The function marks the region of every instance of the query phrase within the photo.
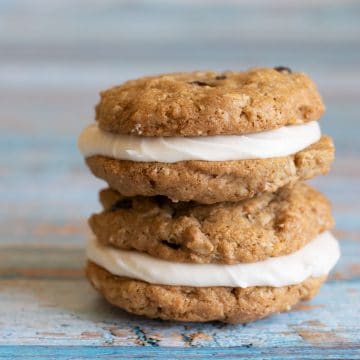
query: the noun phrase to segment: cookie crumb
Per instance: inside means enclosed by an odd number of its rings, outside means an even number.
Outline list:
[[[139,135],[141,135],[143,133],[142,128],[141,130],[142,125],[138,123],[136,123],[134,127],[134,130],[133,131]]]

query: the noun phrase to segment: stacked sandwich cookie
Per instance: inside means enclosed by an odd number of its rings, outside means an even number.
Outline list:
[[[96,122],[85,129],[79,139],[79,147],[94,175],[106,181],[110,186],[99,193],[103,211],[90,217],[89,224],[95,236],[88,242],[86,274],[91,283],[111,303],[133,313],[154,318],[184,321],[221,321],[235,323],[252,321],[274,313],[289,310],[296,302],[313,297],[339,258],[339,245],[329,231],[333,225],[329,201],[320,193],[302,181],[327,172],[334,157],[334,147],[330,138],[322,135],[317,121],[324,112],[324,106],[313,82],[304,74],[291,72],[289,68],[280,67],[273,69],[253,69],[243,72],[199,72],[167,74],[130,81],[101,93],[101,99],[96,108]]]

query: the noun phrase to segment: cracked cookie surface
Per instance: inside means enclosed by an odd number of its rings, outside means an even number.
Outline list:
[[[155,257],[177,262],[214,263],[233,264],[243,262],[254,262],[263,260],[269,257],[287,255],[299,249],[312,240],[319,234],[331,228],[333,224],[330,204],[326,197],[306,184],[298,183],[292,188],[283,188],[274,193],[262,194],[250,199],[237,202],[226,202],[209,205],[203,205],[191,202],[182,202],[174,203],[165,197],[139,197],[127,198],[112,189],[104,189],[99,196],[105,210],[101,213],[92,215],[88,222],[98,241],[105,245],[110,245],[123,249],[145,252]]]
[[[166,74],[127,81],[123,84],[101,92],[101,99],[96,108],[96,118],[101,129],[115,133],[148,136],[201,136],[225,134],[244,134],[278,128],[285,125],[298,124],[319,119],[324,111],[324,105],[315,85],[309,77],[302,73],[292,72],[285,68],[256,68],[241,72],[190,72]]]

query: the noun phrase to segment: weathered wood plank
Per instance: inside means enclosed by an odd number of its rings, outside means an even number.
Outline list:
[[[0,344],[14,345],[18,344],[29,345],[88,345],[147,346],[160,347],[164,346],[185,347],[241,347],[264,348],[284,346],[289,347],[325,346],[342,348],[360,345],[360,334],[358,330],[360,283],[356,281],[332,281],[324,285],[318,296],[312,302],[298,305],[291,313],[279,314],[267,319],[246,325],[225,325],[218,323],[203,324],[166,322],[151,320],[129,315],[111,306],[95,293],[83,278],[72,280],[21,280],[13,279],[0,281],[1,313]]]
[[[18,280],[22,279],[26,280],[42,279],[47,280],[49,279],[60,280],[83,279],[83,274],[82,270],[85,262],[85,253],[83,248],[84,244],[78,244],[75,246],[59,246],[55,243],[51,243],[45,246],[24,245],[12,246],[0,246],[0,261],[1,265],[0,272],[0,280],[14,279]],[[343,280],[360,281],[360,268],[358,265],[358,261],[360,254],[359,238],[347,239],[343,238],[340,242],[342,256],[330,279]]]
[[[357,346],[345,348],[338,348],[324,347],[320,348],[308,347],[300,348],[292,347],[256,349],[249,347],[215,348],[199,348],[183,349],[147,347],[120,347],[114,346],[110,347],[84,346],[63,347],[59,346],[24,346],[20,347],[8,346],[0,347],[0,358],[8,360],[35,358],[40,360],[52,358],[69,360],[78,359],[156,359],[200,359],[207,360],[211,358],[218,359],[230,359],[237,358],[270,360],[297,359],[317,359],[321,360],[328,359],[359,359],[359,349]]]
[[[1,247],[0,258],[1,267],[0,274],[0,344],[95,345],[114,345],[129,346],[133,345],[186,347],[191,346],[219,347],[234,346],[268,347],[281,345],[285,339],[286,346],[338,346],[349,347],[359,345],[358,318],[360,314],[360,270],[358,266],[359,250],[358,240],[343,240],[341,244],[343,256],[331,278],[312,302],[298,305],[292,313],[278,315],[268,319],[244,326],[213,324],[187,324],[152,321],[129,315],[109,305],[91,289],[81,273],[84,260],[83,250],[79,248],[35,247]],[[341,312],[336,310],[341,303]]]
[[[8,346],[0,347],[0,358],[8,360],[35,358],[40,360],[52,358],[69,360],[78,359],[156,359],[192,359],[207,360],[211,358],[218,359],[258,359],[267,360],[300,359],[317,359],[321,360],[328,359],[359,359],[359,349],[357,346],[345,348],[338,348],[324,347],[320,348],[308,347],[300,348],[292,347],[256,349],[249,347],[215,348],[199,348],[183,349],[147,347],[148,348],[136,347],[120,347],[114,346],[110,347],[84,346],[63,347],[59,346],[24,346],[20,347]]]

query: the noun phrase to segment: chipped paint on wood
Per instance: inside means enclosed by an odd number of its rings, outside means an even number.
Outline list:
[[[292,311],[307,311],[311,310],[324,308],[324,305],[317,305],[301,302],[303,303],[295,304],[297,305],[293,306]]]
[[[299,328],[296,331],[304,340],[313,345],[324,345],[328,344],[337,345],[346,345],[346,340],[339,336],[333,331],[326,332],[322,332],[313,330],[307,330]]]
[[[12,279],[8,280],[0,280],[0,297],[2,305],[0,309],[0,317],[2,324],[0,328],[0,344],[42,344],[63,346],[67,344],[99,346],[105,345],[161,347],[182,347],[186,348],[239,346],[260,348],[280,345],[286,343],[302,347],[314,345],[316,336],[323,339],[319,346],[328,345],[355,346],[360,343],[360,332],[355,331],[358,327],[358,319],[354,314],[359,314],[359,300],[348,289],[354,289],[354,282],[332,282],[325,284],[318,297],[311,302],[312,307],[305,307],[294,312],[281,314],[253,323],[241,325],[227,325],[215,322],[207,324],[185,323],[176,323],[152,320],[130,315],[106,303],[90,286],[85,279],[75,281],[71,279],[37,279],[27,280]],[[339,303],[341,303],[341,311],[339,316]]]

